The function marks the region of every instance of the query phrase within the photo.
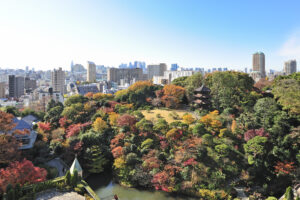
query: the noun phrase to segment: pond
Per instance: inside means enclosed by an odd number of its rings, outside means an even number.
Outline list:
[[[112,174],[108,172],[107,173],[97,174],[90,175],[89,177],[85,179],[90,186],[96,193],[100,198],[102,200],[112,200],[114,193],[115,195],[116,193],[120,200],[175,200],[195,200],[198,198],[190,198],[192,197],[182,196],[178,197],[162,191],[157,191],[141,190],[133,188],[130,188],[124,187],[112,181]]]

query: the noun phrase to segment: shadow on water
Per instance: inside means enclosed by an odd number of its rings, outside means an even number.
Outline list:
[[[106,173],[98,174],[93,174],[86,178],[86,180],[90,186],[102,200],[111,200],[113,199],[113,195],[117,194],[120,200],[175,200],[195,200],[198,198],[194,198],[185,196],[171,195],[168,193],[160,191],[143,190],[134,188],[127,188],[113,182],[112,177],[112,173],[110,172],[104,172]]]

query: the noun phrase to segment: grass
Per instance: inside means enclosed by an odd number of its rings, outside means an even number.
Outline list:
[[[191,113],[185,110],[179,110],[167,109],[169,110],[163,109],[153,109],[155,110],[146,111],[148,110],[143,110],[141,111],[143,115],[144,115],[146,119],[151,121],[155,121],[159,118],[156,116],[160,115],[160,117],[164,119],[169,123],[171,123],[175,121],[182,121],[182,116],[186,113]],[[171,116],[173,112],[176,112],[179,117],[179,119],[175,119]],[[196,117],[192,112],[191,114],[195,117]]]

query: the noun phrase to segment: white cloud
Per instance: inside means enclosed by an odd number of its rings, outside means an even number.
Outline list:
[[[284,43],[279,51],[279,55],[285,57],[289,59],[300,59],[300,30],[298,30],[289,36],[289,37]]]

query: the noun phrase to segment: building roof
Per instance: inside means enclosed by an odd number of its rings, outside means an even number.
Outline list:
[[[97,86],[98,85],[78,85],[77,87],[76,85],[76,89],[78,93],[78,94],[83,95],[84,95],[89,92],[95,93],[99,93],[100,92]]]
[[[77,161],[77,157],[76,156],[72,164],[70,169],[70,173],[73,174],[76,168],[77,172],[82,172],[83,171],[80,165],[78,159]]]
[[[204,87],[204,83],[202,86],[194,90],[194,91],[199,92],[210,92],[211,90],[205,86]]]
[[[15,117],[14,119],[13,117],[13,123],[17,124],[16,125],[13,129],[13,131],[16,130],[22,130],[26,129],[31,130],[31,125],[29,124],[25,121],[21,119],[22,120],[20,120]]]
[[[38,118],[32,115],[28,115],[24,117],[21,119],[30,125],[32,125],[32,123],[38,121]]]

